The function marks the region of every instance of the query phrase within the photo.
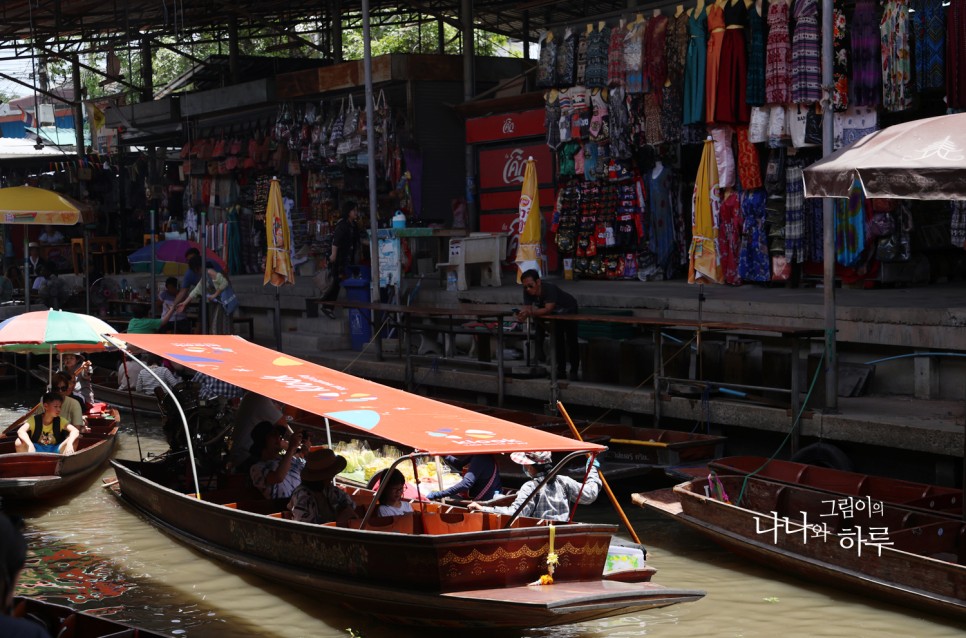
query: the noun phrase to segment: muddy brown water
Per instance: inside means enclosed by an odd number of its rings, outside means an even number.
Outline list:
[[[93,611],[176,636],[240,638],[358,636],[369,638],[426,636],[426,630],[395,627],[346,612],[317,595],[296,591],[213,561],[168,536],[131,511],[102,486],[103,479],[113,477],[113,470],[108,466],[71,494],[37,506],[10,505],[24,517],[31,550],[18,592]],[[764,638],[780,635],[784,638],[912,636],[926,638],[961,636],[966,626],[807,582],[745,562],[679,525],[631,505],[629,494],[636,486],[618,484],[615,491],[649,552],[649,563],[659,570],[654,580],[667,586],[704,589],[708,594],[703,600],[645,613],[571,626],[531,630],[515,634],[529,638],[615,636]],[[157,421],[139,419],[140,450],[131,417],[125,416],[117,457],[131,459],[166,448]],[[618,523],[614,510],[603,495],[594,505],[581,508],[578,519]],[[24,410],[24,403],[8,396],[0,399],[0,422],[10,422]]]

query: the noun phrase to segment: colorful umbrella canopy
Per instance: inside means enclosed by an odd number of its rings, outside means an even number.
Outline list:
[[[267,249],[265,272],[263,285],[270,283],[276,286],[295,283],[294,271],[292,263],[290,250],[291,244],[289,224],[285,213],[281,190],[278,180],[274,178],[271,181],[266,211]]]
[[[175,239],[160,241],[155,244],[156,249],[155,256],[156,260],[155,273],[174,276],[183,274],[187,269],[187,262],[185,255],[189,248],[194,248],[200,252],[202,246],[195,241]],[[151,254],[151,244],[148,244],[130,254],[127,261],[131,264],[147,264],[150,272]],[[224,272],[228,272],[224,260],[214,252],[209,251],[206,255],[207,260],[213,263]]]
[[[848,198],[854,180],[858,180],[867,198],[901,198],[905,199],[966,200],[966,112],[916,120],[892,126],[864,137],[804,169],[805,197],[831,197]]]
[[[712,141],[710,137],[705,141],[694,188],[692,203],[692,230],[693,238],[689,253],[689,283],[702,283],[706,281],[714,283],[722,283],[722,277],[717,243],[718,233],[718,216],[721,200],[718,170]]]
[[[518,281],[523,272],[530,269],[541,270],[542,257],[541,252],[541,218],[536,163],[533,158],[529,157],[526,164],[524,178],[518,208],[518,226],[520,230],[519,241],[515,260],[518,267],[517,277]]]
[[[85,352],[100,351],[112,346],[107,342],[103,335],[117,333],[114,328],[100,319],[89,315],[56,310],[47,310],[26,313],[8,318],[0,324],[0,351],[37,354],[49,354],[53,352]]]
[[[37,224],[70,225],[76,224],[80,217],[81,207],[68,198],[53,191],[31,186],[18,186],[12,187],[0,188],[0,223],[15,224]]]

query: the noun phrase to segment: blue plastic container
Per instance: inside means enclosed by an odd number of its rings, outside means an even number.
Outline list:
[[[365,309],[349,308],[348,315],[351,349],[361,351],[372,338],[371,311]],[[342,285],[346,290],[347,300],[357,302],[370,302],[370,291],[371,273],[367,267],[355,267],[350,269],[351,276],[343,281]]]

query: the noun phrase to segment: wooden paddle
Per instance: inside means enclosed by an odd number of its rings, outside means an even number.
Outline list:
[[[598,473],[604,488],[607,494],[618,513],[624,525],[630,534],[635,543],[642,544],[639,538],[609,485],[602,472],[598,469]],[[557,407],[565,418],[575,439],[579,441],[583,441],[581,436],[573,421],[560,401],[557,401]]]
[[[38,410],[43,408],[42,402],[36,405],[11,425],[4,430],[3,434],[6,434],[14,432],[28,419],[38,411]]]

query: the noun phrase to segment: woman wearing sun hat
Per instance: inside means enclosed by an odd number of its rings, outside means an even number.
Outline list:
[[[355,516],[355,504],[349,495],[331,483],[332,479],[346,467],[346,459],[327,448],[317,448],[310,451],[306,458],[306,464],[302,472],[302,481],[292,494],[288,504],[293,520],[317,524],[321,524],[335,521],[338,526],[345,526],[350,518]]]
[[[572,503],[588,504],[596,501],[602,483],[597,470],[598,464],[595,459],[589,472],[586,482],[581,490],[581,483],[566,476],[557,475],[548,482],[546,486],[531,499],[520,513],[521,516],[548,520],[569,521]],[[516,452],[511,454],[511,459],[522,466],[531,479],[521,487],[514,502],[508,506],[484,506],[472,501],[467,507],[472,510],[512,515],[531,493],[535,491],[551,468],[551,453],[544,451],[540,452]]]

